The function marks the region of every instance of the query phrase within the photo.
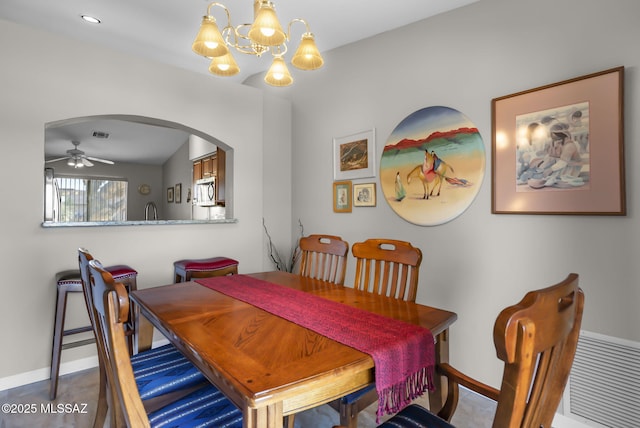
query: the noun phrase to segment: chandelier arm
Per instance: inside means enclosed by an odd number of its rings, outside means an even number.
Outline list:
[[[277,54],[285,54],[287,51],[287,47],[286,43],[276,46],[267,46],[255,43],[246,35],[241,32],[241,28],[250,27],[251,24],[241,24],[235,27],[229,26],[224,28],[222,32],[225,42],[229,46],[233,48],[240,53],[249,55],[260,56],[269,51],[275,56]]]
[[[281,45],[276,46],[272,46],[270,50],[272,54],[273,57],[282,57],[287,53],[288,49],[287,44],[283,42]]]
[[[237,48],[239,46],[237,29],[230,25],[228,25],[221,30],[221,33],[224,39],[226,44],[231,47]],[[233,37],[233,41],[230,40],[231,37]]]
[[[288,29],[286,35],[288,41],[290,40],[291,32],[292,25],[297,22],[299,22],[305,25],[306,29],[306,33],[311,33],[310,28],[308,23],[303,19],[299,18],[294,18],[296,19],[291,20],[288,25]]]
[[[217,6],[221,8],[225,11],[227,18],[227,26],[231,26],[231,20],[230,13],[226,6],[220,3],[216,2],[213,2],[208,5],[207,10],[207,15],[209,16],[213,16],[211,12],[213,6]]]

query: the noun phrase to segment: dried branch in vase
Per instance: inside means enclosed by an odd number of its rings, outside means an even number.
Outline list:
[[[299,241],[302,236],[304,236],[304,227],[299,219],[298,222],[300,232],[290,253],[290,255],[287,259],[283,259],[273,241],[271,236],[268,231],[264,218],[263,219],[263,227],[268,240],[268,254],[276,269],[280,271],[293,272],[300,256]]]

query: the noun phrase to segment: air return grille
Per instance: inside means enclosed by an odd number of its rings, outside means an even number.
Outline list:
[[[105,139],[109,137],[109,133],[101,131],[95,131],[95,129],[92,133],[92,136],[96,138]]]
[[[628,341],[594,333],[582,331],[570,377],[568,391],[568,404],[570,416],[584,418],[587,425],[617,428],[640,428],[640,343]]]

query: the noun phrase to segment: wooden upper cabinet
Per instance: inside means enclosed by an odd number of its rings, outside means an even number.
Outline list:
[[[193,179],[194,183],[199,179],[211,177],[216,177],[216,193],[215,198],[217,203],[224,206],[225,198],[226,161],[226,153],[218,147],[217,153],[198,160],[193,162]]]
[[[202,160],[198,160],[193,162],[193,179],[194,183],[198,180],[202,178],[203,178],[202,171]]]
[[[225,200],[225,192],[226,170],[226,153],[218,148],[217,155],[217,162],[216,160],[217,167],[216,198],[216,202],[224,206]]]
[[[202,159],[202,172],[203,178],[207,178],[216,175],[214,165],[216,162],[216,155],[208,157]]]

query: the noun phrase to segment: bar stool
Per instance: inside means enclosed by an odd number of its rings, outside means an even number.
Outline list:
[[[175,283],[183,282],[187,282],[194,278],[202,278],[237,274],[239,262],[233,259],[225,257],[215,257],[206,259],[185,259],[174,262],[174,271]]]
[[[83,292],[82,281],[79,270],[68,270],[57,273],[55,276],[57,291],[51,364],[50,375],[50,400],[56,399],[61,355],[62,350],[87,345],[95,342],[95,337],[63,343],[63,337],[93,331],[92,326],[86,326],[69,329],[64,329],[68,293]],[[137,271],[126,265],[115,265],[107,268],[118,282],[122,283],[130,290],[137,290]],[[131,352],[137,353],[139,311],[132,308],[129,322]]]

